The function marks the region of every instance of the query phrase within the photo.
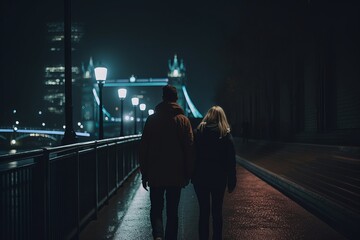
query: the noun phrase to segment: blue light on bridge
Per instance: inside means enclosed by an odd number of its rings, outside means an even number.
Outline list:
[[[200,113],[192,102],[189,96],[185,86],[182,86],[182,89],[187,103],[191,111],[191,112],[195,118],[201,118],[203,117],[201,113]]]
[[[30,133],[28,134],[35,133],[41,134],[58,135],[64,135],[64,131],[60,131],[54,130],[53,131],[49,130],[35,130],[21,129],[17,129],[16,133]],[[90,135],[89,133],[81,132],[76,132],[76,135],[79,136],[89,137]],[[0,129],[0,132],[7,133],[15,132],[14,131],[14,129]]]

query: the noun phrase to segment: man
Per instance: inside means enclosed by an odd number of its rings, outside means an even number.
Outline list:
[[[159,240],[164,239],[164,229],[163,225],[162,212],[164,205],[164,195],[166,195],[166,208],[167,220],[165,232],[165,239],[170,240],[177,239],[178,227],[178,209],[180,198],[181,188],[186,186],[189,182],[193,169],[193,156],[192,152],[193,140],[193,133],[189,119],[184,115],[184,111],[176,102],[178,98],[176,88],[172,86],[168,85],[163,88],[163,101],[156,106],[154,115],[149,116],[145,124],[140,146],[140,167],[142,175],[142,183],[145,190],[150,186],[150,197],[151,205],[150,216],[154,239]]]

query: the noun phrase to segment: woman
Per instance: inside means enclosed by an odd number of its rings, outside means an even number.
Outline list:
[[[224,194],[227,185],[229,194],[233,191],[236,185],[236,168],[235,151],[229,125],[225,113],[221,107],[217,106],[212,106],[195,131],[195,146],[196,152],[195,171],[192,180],[198,200],[200,209],[199,224],[199,240],[209,240],[209,227],[210,205],[212,210],[213,228],[213,240],[222,239],[222,209]]]

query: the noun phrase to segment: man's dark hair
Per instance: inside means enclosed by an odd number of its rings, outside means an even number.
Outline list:
[[[176,88],[170,85],[167,85],[163,87],[163,95],[162,97],[164,101],[175,102],[178,100],[178,97]]]

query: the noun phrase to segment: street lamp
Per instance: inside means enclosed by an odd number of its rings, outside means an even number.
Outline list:
[[[146,108],[146,104],[143,103],[139,105],[141,112],[141,123],[142,133],[143,131],[143,126],[144,128],[143,123],[144,112]]]
[[[103,126],[103,112],[102,93],[102,89],[106,79],[107,73],[107,68],[103,67],[97,67],[93,70],[95,71],[95,78],[98,84],[99,88],[99,139],[103,139],[104,135]]]
[[[125,97],[126,99],[127,90],[125,88],[122,88],[118,89],[118,95],[120,99],[121,103],[120,116],[120,136],[124,136],[123,125],[123,104]]]
[[[132,103],[132,104],[134,108],[134,134],[138,133],[137,132],[137,119],[136,110],[138,109],[136,109],[139,103],[139,98],[135,97],[134,97],[131,99]]]

